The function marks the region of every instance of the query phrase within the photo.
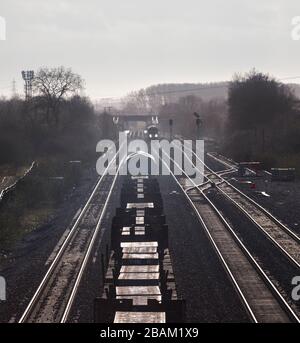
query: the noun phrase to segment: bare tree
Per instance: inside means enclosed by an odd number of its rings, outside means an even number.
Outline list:
[[[126,114],[130,113],[133,114],[141,114],[149,112],[148,100],[146,95],[143,89],[142,89],[138,91],[134,91],[127,95],[123,100],[123,108],[122,112]]]
[[[55,126],[59,126],[59,111],[61,102],[66,98],[83,89],[83,79],[77,74],[73,73],[71,69],[67,69],[63,67],[49,68],[45,67],[38,70],[33,81],[33,86],[34,94],[40,97],[42,101],[45,105],[46,111],[46,120],[49,125],[54,121]]]

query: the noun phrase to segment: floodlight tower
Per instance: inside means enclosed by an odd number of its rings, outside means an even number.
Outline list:
[[[14,78],[12,82],[12,98],[16,98],[17,96],[16,82]]]
[[[22,75],[23,79],[25,82],[25,88],[24,86],[25,92],[25,99],[28,100],[32,97],[32,81],[34,77],[34,71],[30,70],[31,71],[22,71]]]

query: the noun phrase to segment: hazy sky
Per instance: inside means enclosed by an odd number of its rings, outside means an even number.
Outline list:
[[[234,72],[245,72],[254,67],[261,71],[268,72],[278,77],[300,76],[300,42],[291,39],[292,18],[300,15],[300,0],[133,0],[67,0],[0,0],[0,15],[7,20],[7,34],[6,41],[0,41],[0,94],[10,94],[12,79],[16,79],[19,92],[23,91],[20,71],[24,69],[36,69],[41,66],[67,66],[83,76],[86,81],[86,93],[93,98],[124,95],[131,90],[158,83],[171,82],[200,82],[229,80]]]

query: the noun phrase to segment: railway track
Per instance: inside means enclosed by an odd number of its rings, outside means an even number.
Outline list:
[[[231,226],[205,193],[212,184],[244,213],[296,266],[300,268],[300,259],[299,248],[300,238],[259,205],[224,179],[223,176],[236,170],[235,166],[227,161],[224,165],[229,168],[216,173],[200,160],[205,166],[205,182],[197,186],[190,177],[182,170],[184,176],[177,177],[170,171],[172,176],[179,186],[197,215],[211,243],[220,259],[246,310],[253,322],[300,322],[298,315],[283,297],[275,285],[246,247]],[[101,231],[101,222],[117,179],[118,173],[114,176],[104,174],[97,183],[90,197],[67,235],[34,295],[18,322],[66,322],[93,247]],[[128,315],[134,315],[131,321],[150,321],[155,319],[145,316],[136,319],[136,313],[132,310],[127,312],[125,317],[115,317],[115,322],[128,322]],[[120,276],[127,276],[119,282],[121,287],[125,283],[131,285],[133,276],[140,278],[125,266]],[[145,253],[148,248],[134,246],[132,251],[126,248],[123,252],[129,253],[136,258],[136,253]],[[154,321],[166,321],[166,316],[161,318]],[[142,211],[137,209],[136,217],[144,216],[137,213]],[[168,156],[173,163],[177,164],[172,158]]]
[[[282,223],[273,215],[256,202],[226,180],[222,177],[227,171],[216,172],[209,168],[208,165],[197,156],[192,149],[186,148],[192,152],[196,159],[204,165],[206,171],[204,176],[207,181],[203,184],[198,186],[205,189],[209,189],[209,182],[213,182],[213,185],[247,216],[272,242],[275,246],[279,248],[282,253],[289,258],[292,263],[298,268],[300,268],[300,237]],[[208,155],[228,167],[228,172],[236,171],[236,164],[232,161],[227,159],[223,162],[214,155]],[[192,162],[187,155],[188,161]]]
[[[270,215],[265,213],[257,204],[250,201],[248,197],[233,186],[225,182],[224,182],[216,187],[231,201],[244,213],[248,216],[255,225],[296,265],[296,266],[300,268],[300,238],[283,225],[276,220]]]
[[[256,202],[238,189],[229,182],[223,178],[221,173],[216,173],[195,155],[198,160],[202,162],[208,172],[205,176],[209,181],[213,181],[217,189],[223,194],[241,210],[282,252],[291,260],[293,264],[300,268],[300,237],[292,231],[269,212]],[[229,165],[226,160],[225,164],[232,168],[233,164]],[[216,159],[215,155],[213,158]]]
[[[233,169],[237,170],[238,166],[238,164],[234,161],[230,159],[223,157],[222,160],[216,156],[216,154],[211,153],[207,153],[207,157],[208,156],[213,159],[220,163],[228,169]]]
[[[184,177],[176,177],[170,170],[171,174],[185,195],[198,217],[211,242],[224,266],[240,297],[253,322],[299,322],[300,320],[298,316],[283,297],[272,281],[260,266],[228,223],[226,219],[215,206],[206,195],[203,188],[198,185],[188,186],[186,181],[188,178],[189,184],[195,182],[182,170]],[[214,179],[220,176],[210,170],[210,173],[214,175]],[[168,157],[176,164],[176,163],[169,155]]]
[[[72,305],[82,276],[90,255],[93,245],[101,230],[101,222],[117,179],[118,173],[113,176],[108,174],[108,170],[117,157],[118,151],[96,184],[89,198],[56,254],[44,277],[19,320],[19,323],[28,322],[36,322],[49,323],[66,322]]]

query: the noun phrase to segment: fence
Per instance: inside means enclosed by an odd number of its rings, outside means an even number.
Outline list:
[[[19,183],[20,183],[27,177],[32,173],[36,166],[36,162],[34,160],[31,165],[26,171],[23,176],[17,179],[15,183],[2,190],[0,194],[0,203],[4,201],[13,191],[15,191]]]

